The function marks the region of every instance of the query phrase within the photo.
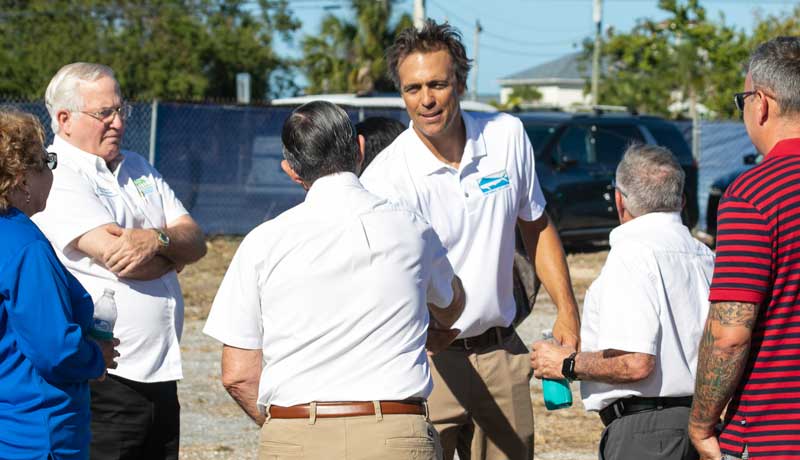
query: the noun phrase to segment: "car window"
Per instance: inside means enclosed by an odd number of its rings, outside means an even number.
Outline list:
[[[533,154],[538,155],[546,145],[556,129],[556,125],[526,124],[524,127],[535,153]]]
[[[557,151],[559,158],[556,159],[560,162],[568,159],[583,165],[595,163],[596,159],[594,155],[594,150],[591,144],[593,139],[588,128],[581,126],[569,126],[559,139]]]
[[[643,143],[644,139],[639,130],[635,125],[596,125],[594,133],[594,146],[596,154],[596,161],[605,165],[610,166],[615,168],[621,159],[628,146],[637,142]]]

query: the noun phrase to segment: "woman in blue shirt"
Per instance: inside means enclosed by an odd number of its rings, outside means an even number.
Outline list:
[[[90,295],[58,260],[49,242],[29,217],[45,208],[57,161],[55,154],[46,152],[43,147],[44,133],[39,121],[32,115],[14,111],[0,111],[0,459],[87,459],[90,438],[89,379],[102,378],[107,367],[115,367],[113,343],[90,340],[87,335],[92,322],[93,306]]]

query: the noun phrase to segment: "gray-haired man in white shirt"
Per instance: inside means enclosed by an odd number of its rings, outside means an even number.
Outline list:
[[[599,277],[590,287],[585,297],[581,334],[582,352],[576,353],[573,349],[542,341],[533,345],[532,364],[538,378],[580,380],[584,407],[590,411],[598,411],[606,428],[600,442],[600,458],[607,460],[685,460],[699,458],[687,434],[689,409],[693,394],[699,344],[709,307],[708,296],[714,261],[713,253],[693,237],[680,220],[684,173],[672,154],[663,147],[636,145],[628,149],[617,169],[615,199],[621,225],[610,234],[611,251]]]
[[[417,214],[367,192],[355,176],[363,157],[363,137],[358,137],[345,111],[328,102],[312,102],[295,109],[283,126],[284,172],[309,191],[304,202],[256,228],[242,241],[215,298],[204,332],[224,343],[222,359],[222,383],[237,402],[254,421],[261,426],[260,459],[269,459],[298,454],[307,459],[436,459],[442,454],[437,435],[428,419],[425,401],[433,387],[425,350],[429,313],[444,327],[451,327],[463,310],[464,294],[459,279],[455,277],[443,246],[429,224]]]
[[[59,164],[45,211],[34,216],[36,222],[57,250],[59,258],[96,300],[107,287],[114,290],[119,315],[113,334],[119,338],[119,366],[102,382],[91,382],[92,428],[91,459],[110,460],[121,458],[179,459],[179,407],[176,381],[182,378],[180,340],[183,322],[183,300],[177,276],[179,268],[203,257],[206,251],[203,233],[158,172],[141,155],[120,149],[130,108],[123,100],[113,71],[105,65],[79,62],[63,66],[50,81],[45,97],[55,137],[48,150],[58,153]]]

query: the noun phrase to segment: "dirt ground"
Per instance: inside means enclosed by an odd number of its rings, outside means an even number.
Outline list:
[[[225,392],[220,383],[219,374],[220,344],[202,334],[202,327],[221,279],[241,239],[236,237],[213,237],[208,242],[209,253],[202,261],[185,269],[180,275],[186,306],[186,323],[182,343],[184,378],[179,387],[182,406],[181,460],[230,459],[256,459],[257,429]],[[531,389],[535,420],[535,459],[540,460],[592,460],[597,458],[596,447],[602,428],[598,415],[583,411],[577,384],[572,385],[574,403],[571,408],[548,412],[543,405],[540,381],[533,379]],[[593,279],[597,277],[607,254],[605,250],[589,249],[589,252],[577,252],[567,256],[576,296],[581,303],[586,290]],[[527,344],[539,338],[542,330],[551,327],[555,316],[555,308],[543,288],[536,302],[533,313],[518,329]]]

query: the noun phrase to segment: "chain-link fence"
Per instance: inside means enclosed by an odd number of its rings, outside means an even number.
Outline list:
[[[137,152],[150,160],[167,180],[189,211],[207,233],[244,234],[257,225],[302,201],[305,192],[285,176],[280,167],[282,157],[280,133],[284,121],[291,111],[290,107],[264,107],[154,102],[132,103],[133,113],[127,124],[122,148]],[[701,151],[699,163],[698,196],[700,215],[698,227],[705,230],[709,186],[715,179],[743,167],[742,157],[755,151],[741,122],[703,122],[701,126]],[[47,129],[48,138],[52,138],[50,119],[43,102],[0,99],[0,105],[10,105],[38,116]],[[354,123],[369,116],[385,116],[409,122],[405,110],[388,108],[346,108]],[[691,122],[677,122],[679,127],[691,146]]]
[[[282,157],[280,134],[283,122],[293,109],[286,107],[263,107],[153,102],[131,103],[133,107],[132,116],[128,119],[122,147],[140,154],[151,161],[165,178],[189,211],[206,233],[243,234],[262,222],[301,202],[305,194],[304,190],[289,179],[280,168]],[[53,138],[49,116],[43,102],[0,99],[0,105],[11,106],[37,115],[46,127],[48,140]],[[354,123],[368,116],[387,116],[407,122],[408,117],[403,109],[377,109],[346,109]]]
[[[709,192],[712,183],[719,178],[744,169],[743,157],[757,152],[749,138],[742,122],[728,121],[702,121],[700,125],[700,151],[698,163],[699,170],[698,179],[698,198],[699,214],[698,229],[707,231],[707,212]],[[683,134],[688,144],[692,146],[692,125],[691,121],[675,122]],[[710,216],[713,220],[716,216]]]

